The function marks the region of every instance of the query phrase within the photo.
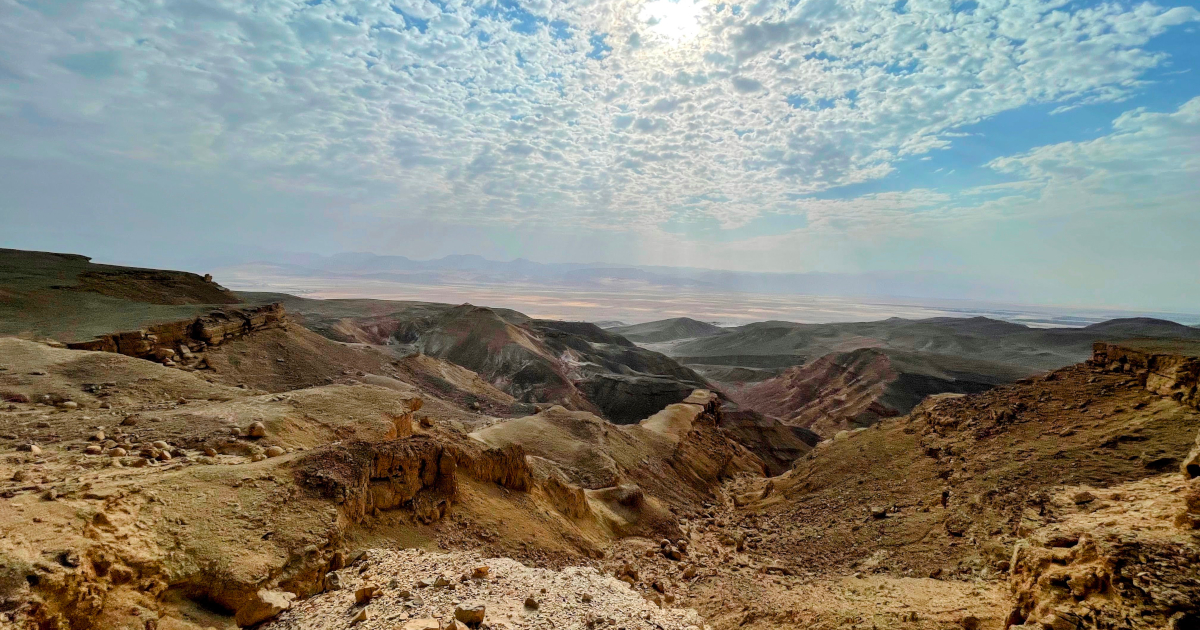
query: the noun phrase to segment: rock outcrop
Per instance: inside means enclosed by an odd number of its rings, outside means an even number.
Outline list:
[[[1080,497],[1080,492],[1068,491],[1050,503],[1063,513],[1057,523],[1037,533],[1028,544],[1019,543],[1013,552],[1010,585],[1016,602],[1007,622],[1036,628],[1063,629],[1081,628],[1186,629],[1200,625],[1200,580],[1195,569],[1200,560],[1200,539],[1191,528],[1175,528],[1167,518],[1180,502],[1177,476],[1165,476],[1115,487],[1100,498]],[[1100,513],[1095,504],[1108,501],[1120,504],[1121,509]]]
[[[172,366],[179,365],[196,368],[207,367],[202,354],[206,349],[257,331],[286,326],[287,318],[283,306],[278,303],[255,307],[221,309],[196,318],[152,325],[140,330],[121,332],[103,335],[88,341],[66,344],[69,349],[111,352],[159,362]]]
[[[1143,340],[1117,343],[1096,342],[1093,347],[1092,365],[1116,372],[1133,374],[1147,390],[1196,408],[1200,408],[1200,345],[1195,342],[1167,340]]]

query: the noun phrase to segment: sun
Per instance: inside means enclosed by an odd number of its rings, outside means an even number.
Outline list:
[[[647,30],[672,43],[680,43],[699,35],[701,29],[700,18],[705,0],[651,0],[643,5],[639,19],[648,26]]]

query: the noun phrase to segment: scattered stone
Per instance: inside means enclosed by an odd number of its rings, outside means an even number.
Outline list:
[[[33,455],[39,455],[42,453],[42,449],[38,445],[34,444],[25,444],[18,447],[18,450],[31,453]]]
[[[1081,491],[1074,494],[1071,500],[1077,505],[1082,505],[1090,503],[1096,500],[1096,496],[1087,491]]]
[[[483,623],[485,616],[485,606],[482,602],[476,601],[468,601],[456,606],[454,615],[455,619],[469,626],[478,626]]]
[[[486,579],[488,576],[490,570],[488,566],[476,566],[472,571],[472,579],[479,580]]]
[[[97,431],[91,438],[92,441],[99,441],[101,442],[105,441],[106,437],[104,431]]]
[[[265,454],[261,453],[254,453],[250,458],[252,462],[259,462],[264,460],[267,458]]]
[[[136,426],[140,420],[136,416],[128,416],[120,422],[120,426]]]
[[[217,450],[211,447],[205,447],[203,450],[204,454],[209,457],[214,457],[218,455]]]
[[[58,406],[65,411],[69,411],[74,410],[79,408],[78,402],[70,401],[62,401]]]
[[[267,448],[265,452],[266,457],[271,458],[280,456],[285,454],[286,450],[279,446],[272,446]]]
[[[532,595],[526,598],[524,604],[525,608],[533,610],[537,610],[539,607],[539,603]]]
[[[100,455],[102,452],[102,448],[100,445],[92,444],[85,447],[84,453],[88,455]]]
[[[110,449],[109,454],[112,457],[126,457],[127,453],[126,449],[120,447],[117,447]]]
[[[401,627],[401,630],[443,630],[441,624],[437,619],[431,618],[422,618],[408,621]]]
[[[258,438],[265,437],[267,432],[265,425],[261,422],[255,422],[251,424],[247,430],[247,434],[251,437]]]

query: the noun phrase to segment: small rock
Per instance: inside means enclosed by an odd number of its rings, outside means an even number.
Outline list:
[[[205,447],[203,450],[204,454],[209,457],[213,457],[217,456],[217,452],[214,448],[210,447]]]
[[[341,590],[342,586],[340,577],[338,573],[334,571],[331,571],[325,574],[325,583],[327,590]]]
[[[170,444],[164,441],[158,440],[160,441],[154,441],[151,445],[155,448],[161,450],[166,450],[171,448]]]
[[[1082,491],[1074,494],[1072,497],[1072,501],[1077,505],[1083,505],[1095,501],[1096,497],[1091,493],[1087,491]]]
[[[438,576],[432,585],[435,587],[445,587],[450,585],[450,581],[444,576]]]
[[[247,430],[247,434],[251,437],[257,438],[266,437],[266,426],[261,422],[253,422]]]
[[[127,455],[126,449],[119,447],[110,449],[109,454],[112,457],[123,457]]]
[[[533,610],[538,610],[539,607],[539,603],[534,597],[530,596],[526,598],[524,604],[525,608]]]
[[[102,453],[102,448],[100,445],[92,444],[85,447],[84,453],[88,455],[98,455]]]
[[[64,401],[58,404],[61,409],[68,411],[78,409],[79,404],[73,401]]]
[[[472,572],[472,578],[476,580],[480,580],[488,578],[489,573],[489,567],[480,565],[474,568]]]
[[[132,466],[139,468],[148,466],[150,464],[150,460],[145,457],[139,457],[132,462]]]
[[[122,420],[119,424],[122,426],[135,426],[138,424],[139,420],[136,416],[128,416]]]
[[[593,596],[589,593],[585,593],[581,595],[581,602],[585,603],[589,603],[593,601]]]
[[[23,482],[29,479],[29,473],[25,470],[18,470],[13,473],[11,479],[12,481]]]
[[[972,615],[969,615],[962,618],[960,624],[964,630],[978,630],[980,627],[980,620],[976,617]]]
[[[365,621],[370,618],[370,613],[367,608],[363,608],[358,611],[350,621],[351,625],[354,625]]]
[[[485,606],[482,602],[476,601],[468,601],[456,606],[454,615],[455,619],[469,626],[477,626],[483,623],[485,616]]]
[[[267,448],[265,452],[266,457],[271,458],[280,456],[285,454],[285,449],[279,446],[272,446]]]
[[[33,455],[39,455],[42,453],[42,449],[38,445],[34,444],[25,444],[18,447],[18,450],[31,453]]]
[[[90,440],[103,442],[106,438],[104,431],[97,431],[91,438]]]
[[[422,618],[420,619],[410,620],[404,623],[400,630],[443,630],[441,624],[437,619],[431,618]]]
[[[296,596],[288,592],[260,589],[251,601],[238,610],[235,616],[235,621],[239,627],[251,626],[273,618],[282,612],[290,608]]]
[[[265,454],[261,453],[254,453],[250,458],[252,462],[259,462],[264,460],[267,458]]]
[[[379,588],[374,585],[365,585],[355,590],[355,598],[356,604],[361,605],[367,603],[379,593]]]

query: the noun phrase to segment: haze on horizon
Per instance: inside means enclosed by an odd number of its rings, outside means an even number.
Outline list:
[[[779,273],[900,274],[954,279],[1024,303],[1200,313],[1200,58],[1198,1],[1110,2],[1051,0],[813,0],[734,3],[698,0],[530,1],[395,0],[271,2],[0,0],[0,247],[76,252],[107,262],[200,270],[255,261],[281,262],[301,253],[373,252],[426,260],[456,253],[553,263],[598,262]]]

